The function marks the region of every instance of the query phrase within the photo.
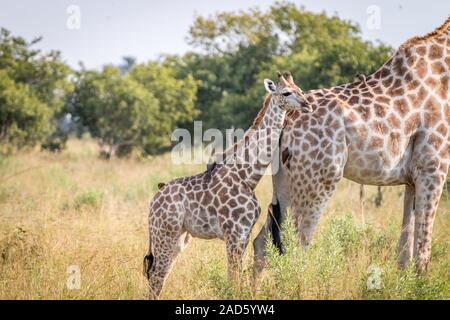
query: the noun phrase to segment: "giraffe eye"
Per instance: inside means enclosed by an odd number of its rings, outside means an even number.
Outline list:
[[[289,92],[285,92],[281,94],[284,96],[286,96],[286,97],[291,95],[293,93],[291,92],[287,91]]]

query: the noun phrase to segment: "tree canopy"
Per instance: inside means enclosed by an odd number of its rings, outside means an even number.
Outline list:
[[[53,51],[45,55],[39,50],[33,49],[33,46],[42,39],[38,37],[29,43],[21,37],[12,36],[10,32],[2,28],[0,32],[0,142],[3,151],[37,144],[47,138],[56,128],[55,118],[63,109],[65,96],[70,90],[70,84],[67,79],[71,69],[63,63],[59,52]]]
[[[262,83],[264,78],[273,76],[277,70],[290,70],[299,85],[304,89],[310,89],[331,86],[351,81],[360,73],[368,74],[374,71],[386,61],[393,49],[381,43],[376,44],[362,39],[360,27],[352,22],[322,13],[312,13],[291,3],[282,2],[275,4],[264,12],[258,9],[251,9],[247,11],[217,13],[213,16],[196,18],[189,32],[188,42],[201,52],[187,54],[183,58],[188,68],[200,82],[197,106],[200,110],[202,119],[211,127],[226,128],[232,125],[239,127],[247,127],[260,106],[264,95]]]
[[[181,80],[174,78],[173,73],[169,68],[156,63],[150,63],[133,66],[128,73],[123,74],[119,68],[111,66],[104,67],[102,71],[84,70],[78,72],[74,81],[75,89],[68,100],[67,111],[74,115],[74,119],[94,137],[98,138],[108,157],[118,154],[123,155],[128,154],[134,147],[145,153],[157,153],[170,145],[170,135],[180,121],[192,120],[195,113],[194,105],[196,93],[196,85],[194,80],[189,77]]]

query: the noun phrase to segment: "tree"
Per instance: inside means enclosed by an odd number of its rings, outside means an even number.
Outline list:
[[[80,122],[90,133],[94,137],[98,139],[108,158],[113,157],[119,148],[129,146],[142,146],[146,138],[143,133],[155,123],[159,108],[159,104],[153,95],[127,75],[122,77],[118,68],[109,66],[104,68],[101,72],[84,70],[78,72],[75,82],[75,89],[69,100],[70,105],[68,109],[72,113],[74,120]]]
[[[0,33],[0,143],[4,151],[11,151],[16,148],[35,145],[44,141],[56,128],[56,117],[63,108],[65,96],[70,89],[70,85],[67,79],[71,69],[62,62],[59,52],[53,51],[44,55],[40,50],[36,50],[31,47],[42,39],[38,38],[30,42],[26,42],[23,38],[12,36],[8,30],[1,28]]]
[[[122,75],[119,68],[110,66],[105,67],[102,71],[83,70],[77,73],[74,92],[68,101],[68,109],[73,116],[74,120],[87,129],[93,137],[98,138],[105,154],[109,158],[115,155],[126,155],[134,149],[139,149],[142,153],[151,154],[163,151],[171,144],[170,136],[178,121],[192,120],[195,113],[194,105],[196,90],[195,82],[191,79],[179,80],[173,78],[170,69],[155,63],[150,63],[145,65],[137,65],[132,68],[129,73]]]
[[[131,56],[123,56],[122,59],[123,60],[122,64],[119,65],[119,68],[122,74],[129,72],[133,67],[136,63],[136,58]]]
[[[9,77],[8,73],[4,70],[0,70],[0,120],[1,124],[0,135],[0,140],[4,143],[9,144],[4,146],[9,152],[14,146],[21,147],[27,145],[33,145],[42,140],[51,130],[51,120],[53,112],[46,104],[42,103],[28,85],[21,83],[17,83]]]
[[[349,21],[342,20],[336,16],[328,16],[324,13],[311,13],[291,3],[277,2],[265,12],[258,9],[235,12],[223,12],[207,17],[197,17],[190,29],[188,40],[200,52],[186,54],[183,59],[186,68],[199,82],[197,102],[202,117],[208,126],[223,129],[232,126],[247,127],[259,109],[265,93],[261,84],[264,78],[273,76],[279,70],[291,70],[296,81],[304,90],[336,85],[354,80],[357,74],[367,74],[372,72],[384,63],[392,52],[391,48],[381,43],[375,44],[361,39],[359,26]]]
[[[197,88],[197,84],[190,73],[182,76],[176,74],[176,70],[168,64],[157,62],[148,62],[150,63],[136,65],[130,72],[130,77],[139,83],[150,92],[159,103],[159,111],[156,115],[156,121],[147,135],[152,135],[153,139],[147,139],[143,146],[144,151],[148,154],[160,152],[170,146],[170,137],[172,132],[179,124],[191,121],[198,115],[198,111],[195,107]]]

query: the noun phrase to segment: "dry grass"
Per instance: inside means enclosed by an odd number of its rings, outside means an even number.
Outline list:
[[[149,200],[156,189],[157,183],[178,176],[187,175],[203,170],[203,166],[170,166],[170,154],[143,160],[115,160],[108,162],[96,158],[96,146],[88,141],[71,141],[68,150],[59,155],[36,152],[23,153],[9,158],[0,158],[0,299],[142,299],[147,297],[145,278],[142,274],[142,260],[147,248],[147,209]],[[418,278],[411,271],[399,272],[395,267],[395,248],[399,234],[402,205],[402,188],[384,188],[384,203],[378,210],[372,205],[376,189],[368,186],[365,215],[366,225],[362,227],[358,209],[359,186],[348,181],[343,181],[323,217],[313,246],[306,256],[295,244],[295,234],[290,224],[286,224],[285,241],[288,247],[288,254],[280,258],[271,250],[270,266],[264,274],[257,291],[251,290],[249,271],[239,292],[232,289],[226,281],[225,249],[223,242],[216,240],[207,241],[195,239],[179,258],[163,292],[162,299],[260,298],[293,299],[303,298],[344,299],[382,298],[391,299],[418,298],[449,298],[450,268],[450,201],[443,199],[437,215],[433,237],[433,255],[429,271],[424,277]],[[265,213],[271,195],[271,179],[265,178],[256,191]],[[81,288],[69,290],[67,268],[72,265],[79,266],[81,271]],[[371,276],[369,267],[375,265],[382,270],[380,290],[368,290],[366,283]],[[245,258],[245,267],[250,271],[252,250],[250,245]],[[254,232],[261,228],[259,223]]]

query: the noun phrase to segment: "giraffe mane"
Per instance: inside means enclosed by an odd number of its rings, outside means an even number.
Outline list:
[[[245,132],[244,136],[240,140],[229,147],[217,155],[223,155],[223,162],[227,159],[229,154],[234,154],[236,151],[238,146],[240,146],[243,142],[244,144],[247,138],[248,140],[248,135],[253,132],[253,130],[257,129],[263,118],[270,104],[272,94],[268,93],[266,96],[263,103],[263,106],[255,118],[250,128]],[[216,158],[216,155],[213,155],[212,158]]]
[[[432,31],[422,36],[415,36],[409,39],[403,43],[400,47],[400,49],[407,49],[413,46],[422,41],[425,41],[431,38],[441,35],[445,32],[449,30],[450,26],[450,16],[449,16],[444,23]]]
[[[264,100],[262,109],[259,111],[251,126],[251,129],[256,129],[259,125],[263,118],[269,106],[272,95],[271,93],[267,94]]]

